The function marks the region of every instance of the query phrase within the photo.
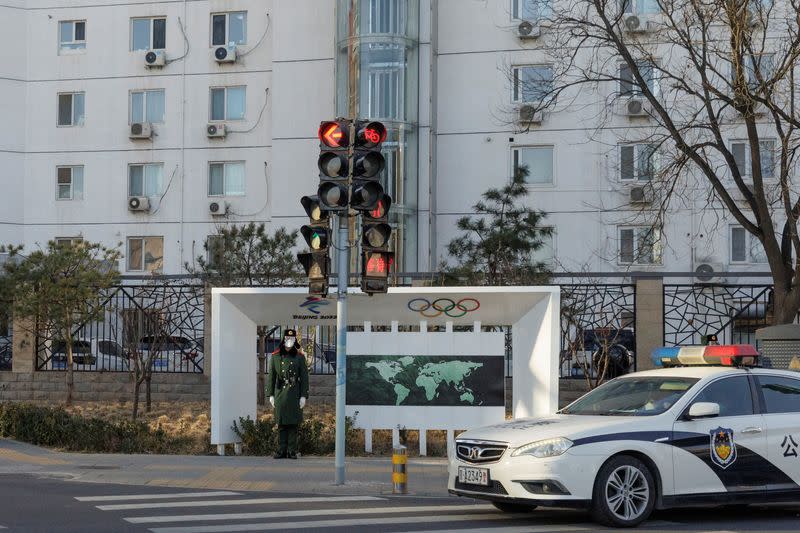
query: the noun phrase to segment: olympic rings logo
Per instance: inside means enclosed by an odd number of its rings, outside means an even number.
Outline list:
[[[468,313],[476,311],[480,308],[480,302],[474,298],[463,298],[457,302],[449,298],[441,298],[437,299],[432,302],[424,298],[416,298],[409,301],[407,305],[408,309],[414,312],[417,312],[424,317],[429,318],[439,317],[443,314],[451,318],[459,318],[464,316]]]

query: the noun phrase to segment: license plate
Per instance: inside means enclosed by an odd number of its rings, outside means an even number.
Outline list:
[[[473,484],[487,486],[489,485],[489,470],[487,469],[466,467],[460,466],[458,470],[458,474],[459,482],[469,484]]]

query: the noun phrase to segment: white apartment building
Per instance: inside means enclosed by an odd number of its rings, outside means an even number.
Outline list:
[[[388,126],[386,186],[395,200],[401,271],[435,271],[456,231],[456,219],[470,212],[484,190],[507,183],[519,162],[530,166],[530,205],[548,212],[547,223],[556,230],[547,251],[557,270],[605,272],[637,270],[688,272],[704,261],[724,270],[765,271],[762,257],[745,232],[726,222],[710,230],[703,221],[702,198],[671,211],[653,253],[642,253],[641,229],[628,224],[637,206],[630,204],[631,187],[648,176],[628,162],[647,147],[628,144],[630,123],[622,118],[598,135],[591,105],[548,114],[541,124],[522,133],[514,117],[527,95],[513,80],[546,75],[548,66],[541,45],[517,35],[519,24],[535,3],[521,0],[1,0],[0,22],[7,44],[0,53],[0,178],[4,186],[0,201],[0,243],[23,243],[29,248],[55,238],[81,238],[124,247],[123,274],[141,274],[156,269],[175,275],[204,250],[202,245],[217,225],[255,221],[295,229],[306,222],[299,197],[317,192],[318,122],[356,111],[359,116],[383,120]],[[227,48],[231,63],[214,57],[219,47]]]

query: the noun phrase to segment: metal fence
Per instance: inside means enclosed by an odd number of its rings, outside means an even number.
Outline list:
[[[73,331],[73,368],[77,371],[128,371],[134,357],[139,357],[142,362],[152,361],[153,371],[159,373],[202,373],[204,361],[204,290],[202,286],[174,282],[160,285],[143,284],[118,286],[101,293],[96,303],[101,316],[100,320],[79,325]],[[37,370],[64,370],[67,365],[66,343],[51,332],[44,331],[39,326],[36,337]]]
[[[738,343],[756,344],[755,330],[771,324],[772,285],[717,285],[713,284],[671,285],[664,284],[664,344],[672,346],[679,345],[701,344],[703,335],[716,334],[721,344]]]

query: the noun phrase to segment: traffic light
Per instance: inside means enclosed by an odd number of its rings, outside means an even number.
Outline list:
[[[394,253],[389,251],[389,245],[392,229],[388,222],[388,216],[392,201],[391,197],[381,192],[372,210],[363,212],[361,245],[362,249],[362,278],[361,285],[362,291],[368,294],[381,293],[386,293],[388,289],[388,277],[394,261]]]
[[[322,122],[318,131],[318,135],[320,142],[320,153],[318,161],[318,167],[320,171],[320,184],[318,190],[318,196],[322,209],[330,211],[347,211],[349,202],[348,178],[349,172],[349,162],[348,153],[350,145],[350,121],[343,119],[339,120]]]
[[[385,159],[381,153],[382,145],[386,138],[388,132],[381,122],[357,121],[355,125],[355,138],[353,142],[353,166],[352,173],[353,179],[351,201],[352,208],[359,211],[371,211],[382,196],[384,191],[379,181],[381,172],[385,169]]]
[[[328,282],[330,271],[330,261],[329,250],[331,229],[329,212],[324,210],[317,196],[305,196],[300,200],[311,222],[301,227],[301,232],[311,251],[307,253],[301,253],[297,256],[306,272],[309,284],[309,294],[313,295],[326,296],[328,292]]]

